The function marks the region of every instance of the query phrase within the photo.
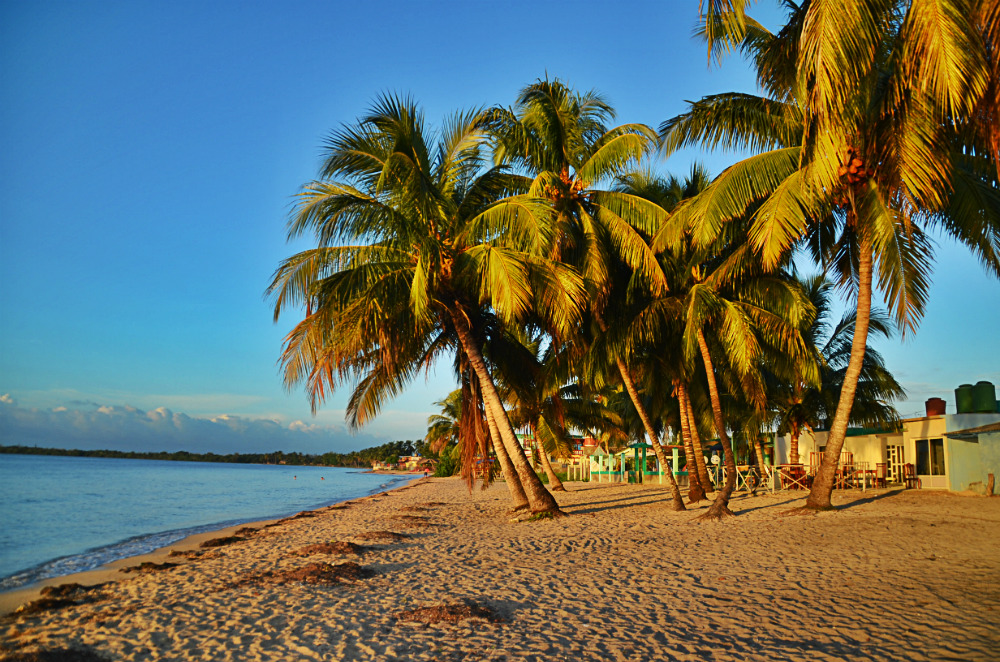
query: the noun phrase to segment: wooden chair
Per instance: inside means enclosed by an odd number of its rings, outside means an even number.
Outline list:
[[[917,488],[919,484],[914,465],[911,463],[907,463],[903,465],[903,479],[904,487],[908,489]]]
[[[874,476],[874,488],[887,488],[887,463],[876,463],[876,468]]]

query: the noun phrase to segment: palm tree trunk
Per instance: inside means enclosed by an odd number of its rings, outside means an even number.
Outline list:
[[[657,457],[661,470],[666,473],[673,503],[673,509],[677,511],[686,510],[681,493],[673,476],[672,468],[667,459],[644,406],[641,401],[637,390],[631,378],[623,361],[620,357],[616,357],[616,363],[629,396],[639,415],[654,452]]]
[[[800,431],[799,427],[796,425],[791,427],[789,435],[790,435],[789,454],[789,463],[794,464],[799,464],[799,443]]]
[[[701,484],[693,445],[690,432],[690,424],[688,420],[687,412],[681,390],[680,381],[675,381],[675,390],[678,397],[680,425],[687,458],[688,478],[689,483],[688,496],[688,503],[692,504],[706,499],[705,491]]]
[[[816,510],[832,510],[831,497],[840,456],[843,446],[866,349],[870,318],[871,307],[873,260],[872,252],[869,242],[862,241],[859,252],[859,261],[858,265],[859,285],[857,300],[857,311],[851,353],[848,366],[846,370],[837,408],[827,441],[826,449],[806,503],[805,508]]]
[[[758,466],[762,468],[765,464],[765,462],[762,445],[759,436],[754,440],[753,445]]]
[[[529,464],[511,426],[501,400],[484,361],[477,343],[473,336],[467,319],[462,310],[450,312],[461,345],[474,371],[479,379],[484,405],[492,412],[503,442],[520,478],[533,513],[551,513],[557,515],[563,515],[551,493],[547,490]]]
[[[532,433],[536,441],[541,462],[543,468],[549,481],[549,490],[553,492],[565,492],[566,490],[560,479],[556,474],[551,464],[547,453],[538,436],[536,426],[531,425]]]
[[[695,419],[693,408],[690,397],[690,393],[685,383],[681,382],[680,386],[684,401],[684,405],[686,410],[689,428],[691,432],[691,440],[695,455],[695,459],[700,482],[707,495],[714,492],[714,485],[708,473],[700,437]]]
[[[728,507],[729,500],[735,487],[736,465],[733,451],[722,416],[721,403],[716,383],[714,370],[706,341],[702,330],[698,329],[698,343],[705,367],[715,425],[723,450],[724,462],[726,469],[726,479],[723,487],[706,513],[700,518],[709,519],[721,519],[725,516],[735,515]]]
[[[501,439],[499,429],[490,410],[486,408],[486,414],[491,440],[514,505],[511,511],[517,511],[529,508],[529,503],[515,467]]]

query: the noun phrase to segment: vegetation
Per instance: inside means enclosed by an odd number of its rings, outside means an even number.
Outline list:
[[[436,454],[432,452],[422,440],[390,441],[378,446],[347,453],[326,453],[319,455],[277,451],[269,453],[236,453],[223,455],[212,453],[193,453],[185,451],[167,452],[148,452],[41,448],[32,446],[0,446],[0,454],[18,454],[87,457],[202,462],[214,462],[252,464],[277,464],[311,466],[326,466],[352,468],[370,468],[374,462],[394,463],[402,456],[410,456],[418,453],[426,457],[436,458]]]
[[[303,385],[315,408],[337,387],[352,386],[347,422],[360,427],[420,371],[444,356],[452,359],[459,386],[429,423],[428,442],[442,452],[441,475],[459,471],[470,483],[503,474],[515,509],[545,516],[561,514],[550,491],[562,487],[549,458],[565,453],[568,432],[591,434],[609,449],[647,439],[663,468],[667,440],[682,444],[691,463],[691,503],[718,492],[706,517],[728,516],[737,452],[764,462],[764,438],[780,429],[793,435],[824,420],[830,427],[825,456],[809,498],[809,508],[827,508],[848,423],[895,425],[892,403],[903,391],[868,343],[869,335],[914,332],[926,304],[934,232],[942,232],[967,245],[992,274],[1000,274],[1000,188],[996,155],[1000,137],[1000,13],[994,0],[942,0],[948,11],[931,13],[922,1],[839,4],[829,0],[785,1],[789,22],[774,34],[747,15],[748,0],[704,0],[702,34],[716,58],[738,50],[754,64],[763,95],[721,94],[703,98],[655,130],[639,122],[613,126],[615,110],[597,91],[579,93],[557,78],[527,84],[511,105],[457,113],[434,133],[413,101],[383,95],[368,114],[331,135],[319,179],[306,185],[290,218],[289,237],[311,236],[316,246],[281,263],[269,287],[276,317],[292,310],[303,317],[286,339],[281,361],[287,386]],[[685,180],[652,172],[649,156],[690,146],[744,148],[753,155],[713,177],[696,167]],[[704,464],[703,439],[717,439],[728,471],[725,485],[714,486]],[[541,442],[541,481],[513,431],[518,427]],[[833,291],[846,296],[851,310],[836,326],[829,319]],[[823,274],[803,282],[791,265],[811,257]],[[671,508],[684,510],[682,494],[668,472]],[[893,321],[872,305],[873,288],[883,293]]]

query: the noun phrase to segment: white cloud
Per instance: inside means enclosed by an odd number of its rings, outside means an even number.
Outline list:
[[[0,445],[32,445],[57,448],[100,449],[146,451],[179,451],[228,453],[243,452],[297,451],[307,453],[344,452],[378,444],[383,442],[367,434],[351,435],[341,426],[308,425],[299,420],[286,425],[273,420],[224,415],[211,418],[195,418],[162,406],[145,412],[133,406],[101,405],[94,409],[71,409],[61,406],[50,409],[28,409],[19,406],[8,394],[0,396]]]

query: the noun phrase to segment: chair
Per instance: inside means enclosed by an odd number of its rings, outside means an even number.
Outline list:
[[[782,489],[801,489],[805,490],[810,488],[812,477],[807,473],[802,464],[796,465],[781,465],[779,469],[781,481]]]
[[[903,479],[904,487],[908,489],[919,487],[919,482],[915,472],[915,466],[911,463],[907,463],[903,465]]]
[[[887,463],[876,463],[876,468],[874,476],[874,486],[876,489],[880,488],[887,488]]]

